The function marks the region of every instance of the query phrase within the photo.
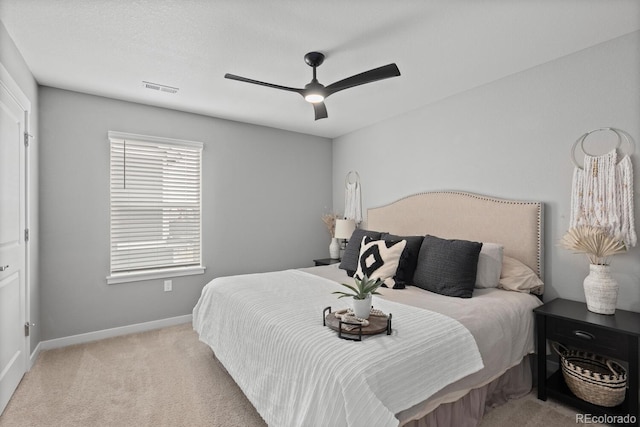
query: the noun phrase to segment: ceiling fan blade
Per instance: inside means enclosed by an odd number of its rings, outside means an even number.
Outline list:
[[[249,83],[260,85],[277,89],[289,91],[298,93],[302,94],[303,89],[299,89],[268,83],[255,80],[235,75],[226,73],[224,77],[230,79],[239,81]]]
[[[319,103],[314,103],[312,104],[314,108],[315,115],[315,119],[316,121],[320,119],[326,118],[328,117],[326,107],[324,103],[325,102],[317,102]]]
[[[365,84],[401,75],[396,63],[392,63],[387,65],[370,70],[344,79],[334,83],[326,87],[327,95],[328,96],[339,91],[349,88]]]

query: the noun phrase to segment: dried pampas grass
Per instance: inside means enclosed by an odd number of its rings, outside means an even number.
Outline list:
[[[322,220],[325,224],[332,238],[334,237],[335,233],[335,229],[336,221],[339,217],[337,214],[333,213],[327,213],[322,216]]]
[[[626,252],[627,249],[623,241],[611,235],[604,230],[600,228],[592,226],[581,226],[569,229],[560,242],[564,248],[580,253],[585,253],[591,264],[602,265],[608,265],[610,257],[616,254]]]

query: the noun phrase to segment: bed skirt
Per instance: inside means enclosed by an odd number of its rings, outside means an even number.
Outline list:
[[[437,408],[429,412],[429,404],[420,404],[401,412],[398,416],[401,421],[400,426],[407,427],[446,427],[450,426],[465,427],[474,427],[478,426],[487,408],[497,407],[505,403],[509,400],[521,398],[530,392],[532,388],[532,375],[530,361],[531,356],[526,356],[521,363],[509,369],[502,375],[485,385],[471,390],[459,399],[453,402],[440,404]]]
[[[485,413],[486,409],[501,406],[510,400],[525,397],[532,389],[531,355],[524,357],[521,363],[509,369],[502,375],[485,385],[471,390],[456,401],[441,404],[434,409],[427,413],[432,406],[428,404],[420,404],[401,412],[398,416],[400,420],[400,427],[478,427]],[[228,373],[225,367],[213,354],[213,358],[217,361],[224,371]]]

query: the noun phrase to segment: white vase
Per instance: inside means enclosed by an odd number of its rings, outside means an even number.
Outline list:
[[[332,259],[340,259],[340,246],[339,242],[337,238],[332,238],[331,241],[329,248],[329,252],[331,260]]]
[[[619,286],[617,282],[611,275],[609,265],[600,265],[590,264],[590,274],[584,280],[584,290],[588,310],[595,313],[602,314],[614,314],[616,308]]]
[[[360,300],[353,298],[353,310],[356,317],[364,319],[368,319],[369,317],[372,305],[372,296],[368,295],[366,299]]]

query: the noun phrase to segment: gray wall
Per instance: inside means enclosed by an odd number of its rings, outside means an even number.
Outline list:
[[[572,144],[582,134],[595,128],[613,126],[629,132],[638,146],[632,160],[635,166],[635,216],[640,215],[640,83],[640,31],[625,36],[451,97],[415,111],[335,139],[333,149],[333,191],[334,209],[343,209],[344,177],[349,170],[357,170],[361,175],[363,208],[378,206],[417,192],[433,190],[464,190],[498,197],[543,201],[545,205],[546,301],[558,296],[584,301],[582,282],[588,271],[588,262],[585,257],[558,247],[557,243],[568,227],[572,171],[573,167],[569,156]],[[626,254],[614,256],[612,270],[621,287],[618,303],[619,308],[640,311],[640,250],[637,246]],[[594,141],[593,150],[603,152],[605,144]]]
[[[41,213],[42,341],[50,339],[191,313],[203,286],[216,276],[311,266],[312,259],[328,256],[329,237],[320,218],[331,204],[332,143],[327,139],[115,100],[47,87],[40,87],[41,171]],[[203,256],[207,274],[173,279],[173,292],[163,292],[163,280],[156,280],[108,285],[105,279],[109,272],[109,144],[106,133],[110,130],[204,142],[203,161]]]
[[[28,210],[29,209],[28,225],[31,231],[31,238],[28,245],[29,259],[28,273],[30,277],[29,302],[30,306],[30,321],[36,325],[31,329],[30,342],[31,351],[34,351],[41,338],[39,312],[40,314],[39,293],[40,286],[38,270],[39,256],[38,190],[39,150],[40,145],[38,127],[38,86],[23,58],[1,22],[0,23],[0,62],[7,70],[31,103],[30,132],[33,136],[28,152],[30,167],[28,180],[29,188]]]

